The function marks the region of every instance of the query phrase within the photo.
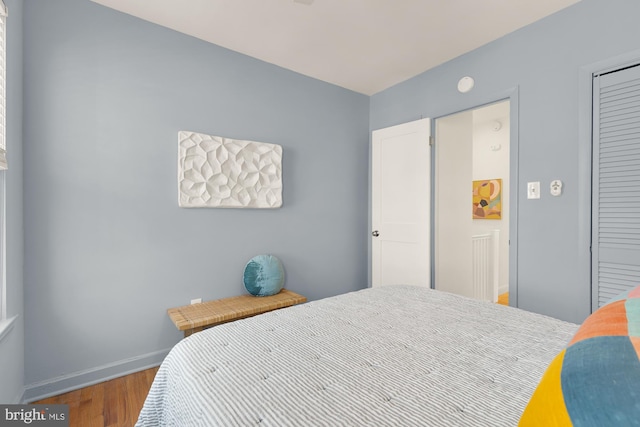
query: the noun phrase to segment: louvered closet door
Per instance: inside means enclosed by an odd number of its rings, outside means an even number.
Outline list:
[[[593,292],[592,305],[594,310],[606,303],[611,297],[640,284],[640,66],[622,70],[594,77],[593,157],[592,242],[592,276]]]

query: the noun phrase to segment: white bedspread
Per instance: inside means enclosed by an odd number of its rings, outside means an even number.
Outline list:
[[[391,286],[364,290],[288,308],[220,326],[195,334],[176,345],[160,367],[136,426],[268,426],[272,427],[343,426],[515,426],[546,366],[569,341],[577,325],[516,309],[422,288],[406,286]]]

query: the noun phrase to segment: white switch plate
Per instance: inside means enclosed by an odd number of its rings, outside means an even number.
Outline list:
[[[538,181],[536,182],[528,182],[527,185],[527,198],[530,199],[539,199],[540,197],[540,182]]]
[[[551,195],[556,196],[560,196],[562,193],[562,188],[563,184],[562,181],[558,180],[553,180],[550,184],[550,191]]]

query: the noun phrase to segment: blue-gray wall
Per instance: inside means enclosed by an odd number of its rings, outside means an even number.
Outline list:
[[[280,68],[83,0],[26,0],[25,5],[25,225],[26,384],[27,400],[157,363],[182,336],[165,314],[168,307],[188,304],[191,298],[213,299],[244,293],[242,270],[253,255],[271,253],[282,259],[286,272],[286,286],[312,300],[367,287],[366,242],[369,98]],[[225,209],[180,209],[177,204],[177,133],[186,130],[283,145],[283,208],[273,210]]]
[[[579,83],[583,67],[640,49],[640,27],[637,22],[640,11],[640,2],[633,0],[585,0],[571,7],[371,97],[370,129],[376,129],[424,117],[438,117],[500,98],[509,91],[517,93],[519,117],[512,117],[519,129],[518,188],[518,219],[510,224],[517,227],[517,294],[519,307],[579,323],[589,314],[591,296],[589,246],[590,207],[589,158],[590,136],[581,134],[580,112],[590,109],[590,99],[584,97],[584,88]],[[526,185],[527,181],[540,181],[544,191],[540,200],[526,200]],[[476,80],[476,87],[469,94],[459,94],[456,89],[457,81],[468,74]],[[562,179],[564,194],[560,197],[551,197],[547,189],[552,179]]]
[[[23,279],[23,169],[22,165],[23,115],[23,46],[23,0],[4,0],[10,15],[7,25],[7,142],[9,169],[6,173],[6,248],[7,318],[17,316],[12,328],[0,342],[0,403],[18,403],[22,398],[24,390],[24,336]]]

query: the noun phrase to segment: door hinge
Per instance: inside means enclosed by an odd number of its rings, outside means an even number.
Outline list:
[[[435,144],[435,140],[433,136],[429,136],[429,146],[433,146]]]

